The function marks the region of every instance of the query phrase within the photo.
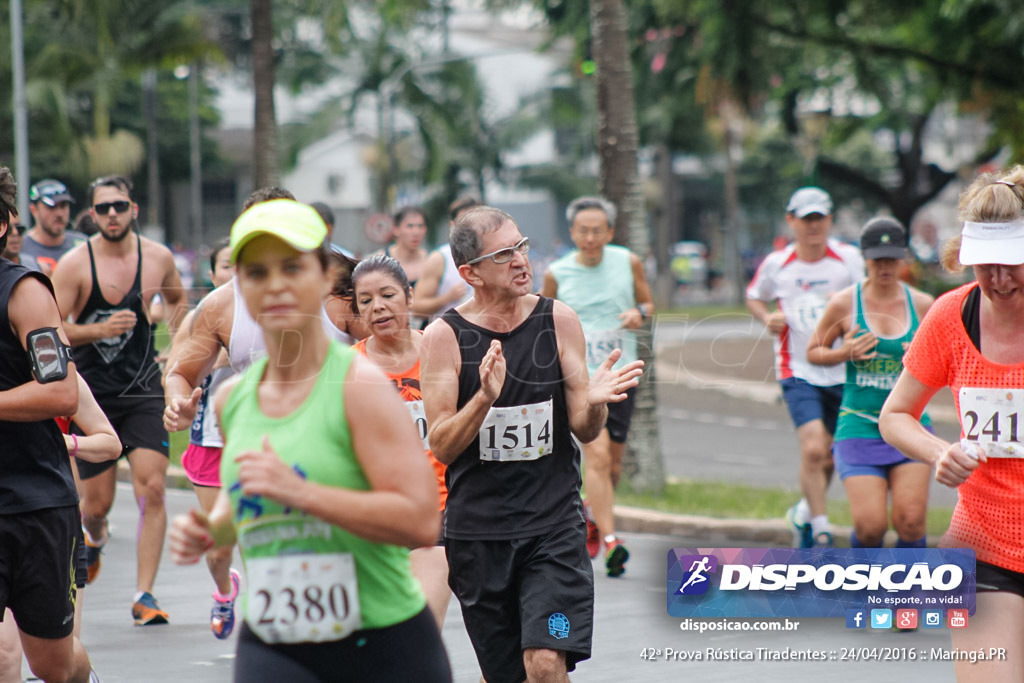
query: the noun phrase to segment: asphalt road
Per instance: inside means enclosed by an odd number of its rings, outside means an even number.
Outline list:
[[[797,478],[799,455],[793,426],[774,377],[771,336],[751,316],[728,314],[692,321],[684,315],[659,318],[654,337],[658,360],[656,385],[663,455],[667,475],[699,481],[725,481],[798,491]],[[931,407],[938,435],[954,440],[960,429],[951,418],[951,398],[945,390],[936,397]],[[930,503],[952,508],[956,500],[956,491],[932,482]],[[830,499],[845,500],[845,493],[837,477],[829,488]]]
[[[942,683],[954,680],[951,663],[919,660],[914,662],[838,661],[844,648],[912,648],[916,651],[949,648],[949,635],[946,629],[901,633],[846,630],[841,620],[807,619],[792,631],[762,632],[737,631],[697,634],[680,630],[681,621],[666,614],[666,554],[670,548],[701,545],[698,539],[636,534],[629,536],[632,555],[625,577],[613,580],[597,573],[593,659],[580,664],[573,681],[670,681],[733,682],[746,678],[765,682],[825,681],[923,681]],[[169,625],[135,628],[129,613],[134,584],[134,531],[138,520],[129,487],[119,483],[112,519],[114,535],[105,550],[101,574],[85,593],[83,639],[103,683],[186,681],[193,683],[217,683],[231,680],[235,636],[226,641],[215,640],[208,629],[211,584],[205,565],[175,566],[165,555],[154,591],[172,621]],[[457,606],[453,599],[443,633],[456,682],[478,682],[479,673]],[[710,661],[709,653],[751,652],[780,653],[810,649],[836,653],[838,659],[820,662],[768,661]],[[195,503],[191,492],[173,491],[168,494],[169,513],[179,514]],[[703,660],[685,662],[665,655],[669,648],[688,657],[699,653]],[[661,652],[650,661],[640,658],[644,651]]]

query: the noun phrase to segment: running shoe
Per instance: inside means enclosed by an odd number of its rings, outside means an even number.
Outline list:
[[[584,500],[584,510],[586,521],[586,529],[587,531],[586,544],[587,551],[591,559],[595,559],[599,554],[601,547],[601,538],[598,528],[591,517],[589,504]]]
[[[102,549],[106,542],[96,544],[92,539],[90,535],[83,527],[83,533],[86,549],[87,568],[86,585],[91,584],[97,577],[101,567],[101,557]]]
[[[169,619],[168,615],[165,611],[161,610],[155,597],[150,592],[143,592],[137,601],[133,604],[131,612],[136,626],[143,626],[169,623]]]
[[[622,575],[625,571],[625,563],[629,560],[629,555],[628,551],[619,539],[617,538],[607,545],[606,562],[607,575],[610,577],[617,577]]]
[[[786,518],[790,525],[793,536],[793,546],[797,548],[810,548],[815,546],[814,539],[812,533],[811,524],[808,522],[801,524],[796,521],[796,516],[797,504],[787,509]]]
[[[226,600],[219,598],[217,593],[213,594],[214,602],[210,616],[210,627],[214,636],[219,639],[226,639],[231,635],[235,622],[235,602],[239,592],[240,575],[233,567],[230,571],[230,578],[232,589],[230,597]]]
[[[813,547],[820,547],[829,548],[834,547],[834,541],[832,533],[828,531],[822,531],[813,536]]]

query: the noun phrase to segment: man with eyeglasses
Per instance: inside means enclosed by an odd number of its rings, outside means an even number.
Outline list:
[[[22,255],[33,257],[43,273],[51,277],[60,258],[74,247],[88,239],[85,234],[68,228],[70,217],[70,204],[75,201],[64,184],[54,179],[44,179],[31,186],[29,191],[30,209],[35,225],[25,234]]]
[[[3,251],[3,257],[32,271],[41,272],[41,268],[34,257],[27,255],[22,252],[24,237],[27,228],[19,222],[17,217],[11,216],[7,241]]]
[[[450,565],[449,584],[458,599],[485,681],[564,680],[577,663],[590,657],[593,617],[593,572],[585,545],[585,526],[580,494],[580,454],[572,435],[585,442],[596,438],[606,421],[607,403],[623,401],[643,370],[640,360],[612,370],[621,352],[615,349],[590,377],[586,367],[584,337],[577,315],[563,303],[533,293],[531,266],[527,257],[529,244],[510,215],[492,207],[476,207],[459,216],[449,238],[453,257],[462,278],[473,288],[473,298],[445,312],[425,330],[421,358],[421,381],[432,453],[447,466],[448,497],[443,534]]]
[[[617,348],[622,350],[621,364],[637,359],[637,344],[634,330],[641,327],[653,312],[654,307],[642,260],[624,247],[610,244],[614,233],[615,205],[601,197],[579,197],[569,204],[566,215],[576,249],[551,264],[545,276],[542,294],[565,302],[576,312],[585,331],[587,369],[593,374],[611,350]],[[613,508],[615,488],[619,480],[634,403],[635,391],[630,391],[626,400],[609,406],[607,422],[596,439],[583,445],[585,490],[589,509],[587,547],[591,558],[598,556],[603,541],[606,548],[605,561],[607,576],[616,577],[623,575],[630,554],[615,533]]]
[[[172,336],[186,311],[186,299],[171,251],[165,246],[138,234],[135,229],[138,207],[131,197],[131,181],[117,175],[96,179],[89,188],[90,213],[99,231],[63,258],[53,280],[57,299],[77,366],[119,436],[132,473],[132,482],[141,517],[137,549],[137,591],[131,613],[137,626],[168,622],[152,594],[166,530],[164,490],[168,459],[168,437],[161,420],[165,402],[148,313],[153,297],[159,292],[166,306],[168,327]],[[113,503],[116,479],[116,460],[98,464],[78,462],[82,486],[83,523],[89,558],[89,581],[94,581],[99,570],[100,551],[108,537],[106,518]]]

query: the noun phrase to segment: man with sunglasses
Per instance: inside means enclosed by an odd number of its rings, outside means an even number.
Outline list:
[[[137,591],[131,613],[137,626],[168,622],[151,593],[162,550],[166,527],[164,490],[168,459],[168,437],[162,423],[163,392],[148,312],[154,296],[159,293],[167,307],[167,323],[172,336],[186,311],[186,299],[171,251],[165,246],[138,234],[135,229],[138,206],[131,200],[131,181],[117,175],[96,179],[89,188],[90,213],[99,231],[63,258],[53,280],[57,299],[77,366],[119,436],[131,469],[134,492],[141,513],[137,552]],[[106,518],[113,503],[116,479],[116,460],[98,464],[78,462],[82,485],[82,512],[89,563],[89,581],[94,580],[99,569],[100,550],[108,538]]]
[[[601,197],[579,197],[569,204],[566,215],[576,249],[553,263],[545,275],[542,294],[566,302],[579,316],[586,340],[588,370],[593,373],[613,348],[622,349],[622,363],[637,359],[637,342],[634,330],[641,327],[653,312],[654,304],[641,259],[624,247],[610,244],[614,233],[616,210],[612,203]],[[630,554],[615,533],[613,508],[615,488],[619,480],[633,408],[635,391],[630,391],[627,400],[609,406],[607,421],[597,439],[583,445],[585,487],[589,508],[587,547],[592,559],[599,554],[602,540],[606,547],[605,561],[607,576],[616,577],[623,575]]]
[[[25,235],[22,250],[23,255],[33,257],[38,263],[42,272],[51,277],[60,258],[74,247],[88,239],[85,234],[72,229],[68,229],[70,217],[70,204],[75,201],[64,184],[54,179],[44,179],[31,186],[29,191],[30,209],[35,224]]]
[[[41,268],[34,257],[22,253],[23,244],[26,227],[20,223],[16,216],[11,216],[10,221],[7,243],[3,251],[3,257],[32,271],[41,272]]]
[[[585,545],[585,525],[580,495],[580,454],[572,436],[584,442],[594,439],[606,423],[607,403],[625,400],[627,391],[636,385],[643,366],[639,361],[612,370],[622,351],[614,350],[591,377],[587,373],[584,338],[578,317],[566,304],[534,294],[528,243],[509,213],[482,205],[460,215],[449,237],[453,258],[462,278],[473,288],[473,298],[445,312],[425,330],[421,356],[421,381],[432,453],[445,464],[449,496],[445,511],[444,538],[450,565],[449,584],[462,605],[463,616],[485,681],[565,680],[568,671],[590,656],[593,616],[593,573]]]

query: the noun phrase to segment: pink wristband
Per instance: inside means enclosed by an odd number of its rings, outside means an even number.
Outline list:
[[[73,442],[73,449],[70,455],[72,457],[76,457],[79,449],[78,438],[77,440],[77,435],[72,433],[71,435]]]

